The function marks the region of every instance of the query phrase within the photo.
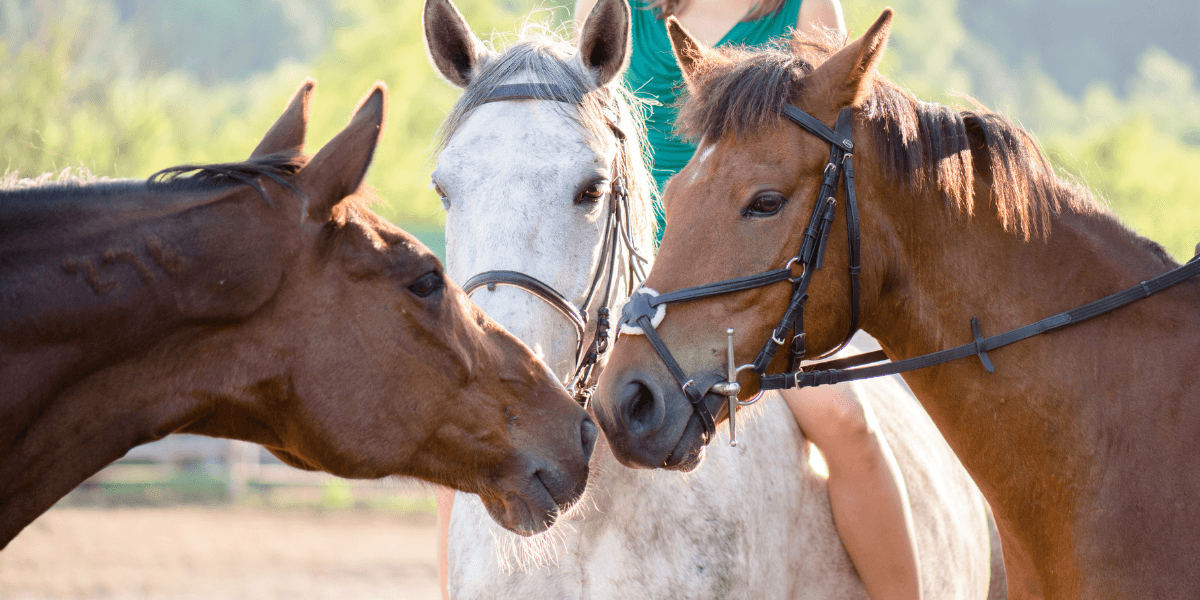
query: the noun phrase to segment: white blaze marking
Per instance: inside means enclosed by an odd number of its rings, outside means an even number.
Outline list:
[[[698,158],[690,180],[693,183],[698,176],[700,171],[699,168],[711,155],[715,149],[715,145],[709,145],[704,147],[698,151]]]

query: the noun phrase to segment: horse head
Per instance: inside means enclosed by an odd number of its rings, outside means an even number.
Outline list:
[[[447,265],[454,280],[465,283],[483,274],[488,286],[472,290],[474,302],[523,340],[528,340],[562,380],[569,382],[597,333],[598,313],[629,293],[634,275],[626,267],[632,253],[651,246],[649,206],[631,206],[650,197],[637,131],[641,123],[633,118],[618,79],[628,61],[630,30],[629,5],[619,0],[599,2],[581,31],[580,47],[530,36],[499,54],[485,48],[449,0],[429,0],[425,6],[425,39],[432,63],[450,83],[465,89],[443,125],[443,142],[431,180],[446,209]],[[533,286],[549,288],[570,306],[558,308]],[[582,327],[571,325],[571,307],[576,308]],[[494,273],[517,273],[525,278],[491,278]]]
[[[307,409],[274,430],[284,433],[277,454],[299,467],[316,467],[349,477],[374,477],[402,473],[481,495],[496,521],[518,533],[533,533],[549,527],[561,507],[567,507],[582,493],[596,430],[588,417],[572,403],[530,350],[481,312],[445,274],[437,258],[416,239],[368,210],[361,185],[383,126],[385,89],[378,84],[361,103],[348,126],[323,148],[289,181],[298,191],[291,197],[300,204],[300,249],[286,281],[287,289],[265,317],[280,326],[275,351],[293,357],[285,383],[271,384],[262,399],[267,407],[301,399]],[[309,86],[304,87],[255,152],[275,152],[294,148],[303,135]]]
[[[785,367],[787,351],[756,361],[764,342],[769,341],[794,289],[784,284],[806,231],[796,223],[809,222],[830,156],[830,143],[796,126],[786,126],[779,104],[789,101],[824,123],[832,123],[845,106],[859,106],[871,91],[876,66],[886,43],[891,14],[889,9],[866,34],[813,67],[811,50],[799,35],[788,49],[766,52],[737,49],[706,49],[670,17],[667,22],[672,44],[691,95],[679,118],[681,130],[700,141],[695,156],[668,184],[663,196],[667,222],[659,255],[639,297],[646,301],[656,294],[768,272],[779,274],[774,283],[658,306],[650,324],[677,364],[672,370],[644,335],[622,335],[615,343],[614,354],[601,379],[596,415],[619,460],[630,466],[688,469],[697,466],[714,425],[728,417],[726,396],[710,391],[727,378],[728,369],[765,360],[774,371]],[[808,294],[807,349],[811,356],[833,348],[845,337],[850,318],[846,234],[844,229],[830,236],[822,270],[814,272]],[[736,378],[742,399],[758,393],[758,378],[743,368]],[[736,332],[733,362],[727,358],[727,328]],[[631,321],[621,329],[636,334],[643,330]],[[864,285],[876,283],[867,272]]]
[[[0,434],[0,443],[23,429],[15,444],[37,445],[56,439],[52,453],[15,452],[57,464],[73,463],[72,473],[51,472],[54,481],[24,481],[45,470],[11,462],[0,465],[11,488],[0,489],[0,498],[16,498],[12,489],[36,489],[38,500],[11,504],[33,512],[4,516],[0,537],[35,516],[79,481],[134,446],[178,431],[259,442],[290,465],[358,479],[405,475],[479,494],[499,524],[526,535],[544,530],[582,495],[598,429],[532,351],[473,305],[426,246],[369,210],[371,191],[362,184],[383,129],[387,90],[380,82],[361,101],[349,124],[311,158],[302,154],[313,81],[306,81],[246,162],[170,168],[147,181],[46,188],[2,197],[3,215],[25,225],[0,248],[26,272],[45,276],[23,279],[4,327],[0,382],[12,382],[18,401]],[[10,367],[33,355],[48,356],[41,379]],[[61,242],[70,259],[46,260],[41,247]],[[56,440],[91,439],[87,448]],[[39,401],[56,409],[37,410]]]

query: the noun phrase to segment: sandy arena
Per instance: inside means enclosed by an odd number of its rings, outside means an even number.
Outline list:
[[[57,508],[40,517],[0,553],[0,597],[9,600],[56,599],[157,600],[382,599],[438,600],[436,562],[436,525],[433,515],[403,516],[382,511],[361,512],[212,507],[112,509],[88,508]]]

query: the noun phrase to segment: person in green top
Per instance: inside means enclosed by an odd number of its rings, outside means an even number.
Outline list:
[[[695,145],[674,135],[673,128],[676,115],[675,103],[681,91],[682,76],[675,61],[668,35],[661,19],[666,14],[667,2],[652,8],[635,0],[632,15],[632,41],[633,51],[625,77],[626,86],[640,97],[656,101],[648,105],[646,129],[648,141],[653,151],[652,173],[661,192],[667,180],[684,167],[696,149]],[[682,16],[678,8],[674,11],[691,33],[709,46],[736,45],[756,46],[776,38],[790,36],[800,16],[801,7],[813,6],[816,1],[782,0],[777,9],[752,20],[740,20],[745,14],[735,14],[745,7],[745,2],[701,2],[694,2]],[[704,4],[713,4],[715,9],[725,13],[702,19],[697,18],[701,13],[715,12]],[[720,25],[735,20],[734,26],[722,32]],[[660,209],[658,235],[661,239],[663,217]]]
[[[667,180],[686,165],[696,149],[695,145],[676,136],[673,131],[676,114],[675,102],[682,90],[682,76],[676,63],[662,18],[673,13],[690,32],[709,47],[732,45],[757,46],[778,38],[791,36],[793,29],[803,30],[824,26],[844,30],[838,0],[765,0],[761,3],[741,1],[709,0],[673,0],[650,2],[632,0],[632,53],[625,75],[626,86],[638,96],[654,101],[647,106],[646,132],[652,154],[652,174],[661,192]],[[587,15],[581,9],[590,10],[596,0],[577,0],[575,15]],[[661,205],[656,205],[659,240],[662,233],[664,221]]]
[[[922,597],[911,514],[905,487],[892,452],[880,432],[870,411],[843,385],[781,391],[807,439],[819,449],[828,467],[827,483],[835,525],[871,599],[908,600]],[[662,191],[668,179],[686,165],[696,147],[674,135],[675,101],[684,88],[663,20],[673,14],[692,35],[709,47],[731,45],[757,46],[779,37],[823,27],[846,33],[839,0],[629,0],[632,11],[632,55],[625,76],[627,87],[637,95],[657,102],[648,109],[647,134],[652,152],[652,173]],[[577,32],[597,0],[576,0],[575,11]],[[661,205],[657,207],[660,240],[665,222]]]

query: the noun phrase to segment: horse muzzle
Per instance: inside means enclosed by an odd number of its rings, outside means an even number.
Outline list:
[[[492,518],[503,527],[517,534],[527,536],[543,532],[553,526],[557,519],[579,502],[585,492],[589,469],[589,462],[598,434],[596,426],[586,414],[579,425],[578,439],[568,436],[572,445],[577,444],[582,452],[577,456],[553,458],[520,453],[509,459],[501,470],[507,473],[498,483],[498,492],[479,495]]]
[[[710,440],[709,427],[688,397],[669,375],[636,368],[619,373],[610,368],[603,374],[600,389],[611,392],[594,403],[595,417],[604,432],[617,459],[626,466],[638,468],[661,468],[690,471],[699,466],[704,456],[704,449]],[[709,413],[718,415],[728,402],[726,396],[713,393],[703,393],[700,399]],[[715,372],[698,374],[696,385],[706,390],[725,381],[724,375]]]

